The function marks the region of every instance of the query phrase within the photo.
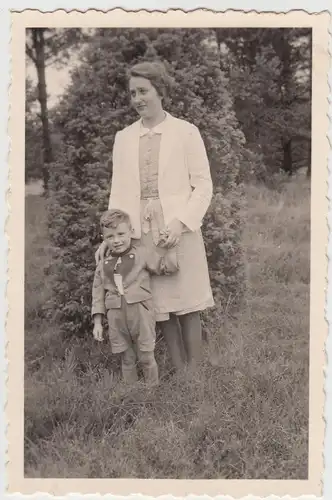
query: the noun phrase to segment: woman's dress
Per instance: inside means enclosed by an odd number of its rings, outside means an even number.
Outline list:
[[[181,315],[191,312],[203,310],[214,305],[210,283],[205,249],[202,235],[200,230],[193,232],[188,229],[183,232],[176,248],[179,267],[179,271],[173,275],[152,276],[151,283],[157,321],[163,321],[169,319],[169,313]],[[141,222],[142,228],[141,243],[148,248],[157,244],[158,236],[158,230],[164,227],[163,213],[158,193],[158,167],[160,143],[163,123],[151,130],[141,128],[139,155],[140,183],[141,187]]]

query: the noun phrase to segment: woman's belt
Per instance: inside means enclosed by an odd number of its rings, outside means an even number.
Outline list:
[[[148,202],[143,210],[142,230],[145,235],[151,230],[152,235],[155,245],[158,245],[160,239],[161,233],[165,228],[164,225],[164,220],[161,206],[159,198],[150,197],[143,200]]]
[[[145,200],[143,201],[150,200],[157,200],[159,199],[159,195],[158,194],[154,196],[147,195],[141,194],[141,200]]]

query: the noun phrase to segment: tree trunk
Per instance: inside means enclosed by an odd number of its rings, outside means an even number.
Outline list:
[[[290,108],[292,101],[292,94],[291,89],[292,79],[291,56],[291,49],[288,30],[284,28],[281,28],[276,31],[276,36],[273,45],[276,52],[282,64],[279,85],[281,99],[284,109]],[[282,139],[283,163],[282,169],[291,177],[293,173],[292,154],[292,138],[288,139]]]
[[[49,125],[47,102],[47,93],[45,73],[45,53],[44,28],[33,28],[32,31],[33,46],[35,54],[35,62],[38,79],[38,98],[41,111],[40,116],[42,124],[43,150],[43,178],[45,193],[48,191],[49,177],[49,165],[52,161],[53,157],[52,152],[52,148],[50,136]]]
[[[292,139],[282,141],[283,155],[283,170],[290,176],[292,176],[293,172],[292,153]]]

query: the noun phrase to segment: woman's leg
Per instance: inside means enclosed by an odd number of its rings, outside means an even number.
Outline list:
[[[202,330],[200,316],[199,312],[193,312],[188,314],[180,315],[178,317],[181,325],[183,342],[186,353],[187,359],[189,365],[193,365],[201,359],[202,353]]]
[[[185,363],[183,352],[183,346],[181,338],[181,329],[178,320],[176,316],[170,313],[170,319],[166,321],[159,322],[162,334],[165,340],[172,364],[175,369],[179,370],[183,368]]]

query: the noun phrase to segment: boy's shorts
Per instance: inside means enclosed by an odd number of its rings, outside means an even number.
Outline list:
[[[107,316],[109,328],[109,335],[112,353],[122,353],[134,344],[135,344],[140,351],[153,351],[155,347],[156,334],[155,329],[155,318],[152,298],[143,302],[131,304],[127,303],[124,297],[121,297],[121,309],[108,309]]]

